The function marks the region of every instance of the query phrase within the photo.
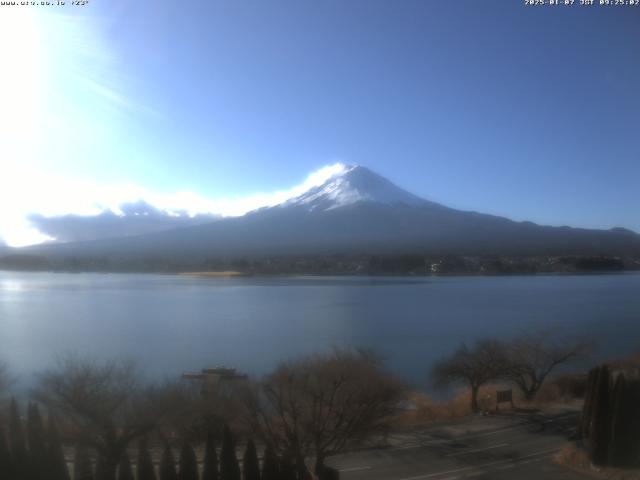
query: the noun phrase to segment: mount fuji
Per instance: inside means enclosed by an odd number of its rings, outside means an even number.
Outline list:
[[[224,218],[213,222],[161,232],[130,237],[51,245],[40,245],[21,249],[22,252],[53,258],[116,258],[120,260],[158,257],[166,259],[186,260],[276,255],[355,255],[402,254],[448,255],[640,255],[640,235],[622,228],[606,230],[543,226],[528,222],[517,222],[502,217],[454,209],[423,199],[404,190],[372,171],[362,166],[349,166],[320,185],[276,206],[262,208],[238,217]]]

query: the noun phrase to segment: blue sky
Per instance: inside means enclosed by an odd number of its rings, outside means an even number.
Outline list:
[[[0,183],[5,208],[0,210],[0,235],[18,244],[27,237],[19,218],[28,210],[53,215],[68,212],[91,213],[108,203],[134,196],[156,196],[168,204],[181,192],[180,202],[206,205],[209,199],[239,200],[298,187],[310,173],[336,162],[365,165],[415,193],[451,206],[544,223],[607,228],[620,225],[640,231],[640,7],[526,7],[522,1],[335,0],[291,1],[197,0],[190,2],[91,0],[85,7],[0,7],[0,51],[9,63],[0,99],[6,107],[0,114],[0,152],[5,173]]]

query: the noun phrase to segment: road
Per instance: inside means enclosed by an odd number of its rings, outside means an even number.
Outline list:
[[[328,464],[340,470],[340,480],[454,480],[462,479],[581,480],[586,477],[551,463],[551,458],[566,442],[569,435],[574,432],[578,414],[575,410],[561,410],[546,414],[518,412],[512,412],[484,417],[473,417],[430,428],[414,429],[392,435],[388,446],[352,452],[331,459]]]

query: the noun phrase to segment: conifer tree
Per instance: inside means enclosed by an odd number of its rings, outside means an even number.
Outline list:
[[[621,466],[620,461],[624,451],[625,446],[624,441],[624,423],[629,423],[623,418],[625,404],[626,384],[624,374],[619,374],[615,382],[611,400],[612,409],[611,420],[611,436],[609,448],[607,465]]]
[[[624,375],[620,373],[616,381],[613,396],[613,411],[611,423],[611,437],[608,460],[609,465],[616,467],[635,467],[640,461],[640,434],[639,430],[640,412],[640,400],[637,396],[635,382],[627,382]]]
[[[258,458],[256,448],[254,442],[251,440],[249,440],[246,446],[245,452],[243,458],[243,480],[260,480],[260,471]]]
[[[34,480],[50,480],[50,469],[48,465],[46,444],[43,424],[38,405],[34,403],[29,403],[27,411],[27,436],[31,470],[32,474],[31,478]]]
[[[14,397],[12,398],[10,406],[9,433],[9,441],[12,459],[13,459],[13,474],[18,479],[29,479],[31,471],[25,439],[22,421],[20,414],[18,405]]]
[[[2,427],[0,425],[0,479],[10,479],[14,478],[12,470],[12,461],[11,454],[8,447],[6,440],[5,433]]]
[[[97,452],[97,455],[94,474],[95,480],[115,480],[115,471],[113,471],[113,478],[111,478],[111,470],[104,456]]]
[[[180,468],[179,471],[179,476],[180,480],[199,480],[197,459],[196,455],[190,444],[186,440],[182,444],[179,461]]]
[[[214,436],[209,432],[207,436],[205,447],[204,459],[202,476],[202,480],[219,480],[218,465],[218,461],[215,442]]]
[[[296,480],[297,476],[291,457],[289,455],[285,455],[280,458],[279,479],[282,480]]]
[[[137,480],[156,480],[156,476],[154,467],[152,459],[147,447],[146,441],[143,437],[139,442],[138,447],[138,452],[137,467],[136,476]]]
[[[592,462],[597,465],[605,465],[607,461],[610,437],[611,394],[609,367],[602,365],[600,370],[596,384],[596,388],[593,403],[592,418],[589,437],[589,453]]]
[[[178,477],[176,469],[175,459],[173,454],[169,445],[167,444],[165,448],[161,458],[159,476],[159,480],[178,480]]]
[[[74,453],[74,471],[73,480],[94,480],[93,472],[91,460],[89,456],[88,450],[84,446],[80,445],[76,445]]]
[[[587,439],[589,435],[589,431],[592,418],[593,401],[595,394],[598,374],[600,369],[598,366],[590,370],[587,381],[585,399],[580,419],[579,430],[579,436],[582,438]]]
[[[629,413],[628,425],[626,426],[629,436],[627,445],[629,446],[629,454],[632,459],[629,464],[633,468],[640,468],[640,377],[632,381],[627,381],[628,396],[627,397],[627,410]]]
[[[263,455],[262,472],[262,480],[279,480],[279,469],[278,460],[271,446],[267,445]]]
[[[129,456],[127,452],[125,451],[122,456],[118,466],[118,471],[117,480],[134,480],[134,476]]]
[[[220,480],[241,480],[240,470],[236,454],[236,447],[234,438],[229,428],[225,425],[223,432],[223,438],[220,456]]]
[[[50,473],[49,473],[51,480],[70,480],[69,473],[62,446],[55,418],[52,414],[49,413],[47,435],[47,462]]]

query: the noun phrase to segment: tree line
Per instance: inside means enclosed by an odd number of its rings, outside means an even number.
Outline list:
[[[50,257],[19,253],[8,253],[0,256],[0,268],[10,270],[39,271],[153,272],[158,273],[175,272],[224,271],[233,270],[249,274],[307,274],[312,273],[321,275],[344,274],[366,275],[501,274],[519,274],[549,272],[603,272],[640,270],[640,259],[637,255],[624,257],[575,255],[571,256],[542,255],[534,256],[502,255],[432,255],[417,253],[366,255],[360,254],[310,255],[263,255],[228,257],[143,256],[134,258],[120,258],[116,256],[82,256],[74,255]]]

